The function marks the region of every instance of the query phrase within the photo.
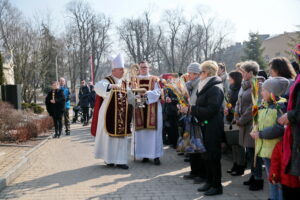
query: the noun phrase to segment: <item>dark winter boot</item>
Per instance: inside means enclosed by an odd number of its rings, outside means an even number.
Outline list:
[[[231,175],[234,176],[240,176],[244,174],[245,167],[240,165],[237,165],[236,169],[233,171],[232,171]]]
[[[243,182],[244,185],[252,185],[250,184],[254,181],[254,177],[252,174],[248,181]]]
[[[55,130],[55,134],[54,134],[53,138],[57,138],[58,136],[58,132],[59,131]]]
[[[58,135],[58,139],[61,135],[62,130],[59,130]]]
[[[236,170],[237,166],[237,164],[235,162],[232,167],[232,168],[227,170],[227,173],[231,173]]]
[[[249,190],[254,191],[262,190],[264,185],[264,180],[255,180],[254,178],[254,180],[251,185],[250,184]]]

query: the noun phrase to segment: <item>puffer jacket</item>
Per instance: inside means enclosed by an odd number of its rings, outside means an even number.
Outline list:
[[[281,141],[277,143],[273,151],[271,159],[271,163],[269,176],[268,178],[270,181],[275,180],[276,182],[280,182],[281,184],[291,188],[300,188],[300,181],[298,177],[296,176],[290,175],[287,173],[285,173],[283,159],[283,142]]]
[[[264,102],[259,108],[258,113],[258,121],[259,137],[256,141],[255,146],[255,154],[263,158],[271,158],[272,152],[275,146],[281,139],[284,133],[284,126],[280,125],[277,121],[277,120],[282,114],[286,112],[286,108],[285,104],[287,99],[281,98],[277,99],[277,103],[276,104],[272,103],[267,104],[269,103]]]

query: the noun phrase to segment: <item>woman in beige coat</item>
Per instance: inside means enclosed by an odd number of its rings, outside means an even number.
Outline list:
[[[253,76],[256,76],[259,70],[259,65],[254,61],[245,61],[241,66],[241,70],[243,77],[242,87],[241,88],[238,96],[238,100],[235,108],[236,116],[236,123],[239,127],[239,144],[244,147],[245,147],[246,151],[247,160],[248,160],[251,166],[251,176],[249,180],[244,182],[244,185],[250,185],[249,190],[259,190],[263,188],[262,169],[262,162],[261,158],[256,158],[256,165],[254,168],[254,141],[250,135],[250,133],[252,130],[252,101],[251,94],[252,90],[251,85],[251,80]]]

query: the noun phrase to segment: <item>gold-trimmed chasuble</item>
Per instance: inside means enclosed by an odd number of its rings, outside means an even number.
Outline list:
[[[139,107],[135,109],[135,120],[136,130],[140,130],[147,129],[153,130],[157,129],[157,119],[158,103],[154,103],[150,104],[146,104],[144,108],[139,108]],[[139,77],[137,78],[137,82],[138,88],[144,88],[148,91],[153,90],[158,80],[158,78],[154,76],[143,78],[145,77]]]
[[[132,112],[132,108],[128,103],[128,99],[126,87],[126,82],[122,80],[122,85],[121,89],[112,89],[107,106],[106,110],[105,119],[105,128],[109,136],[118,137],[127,136],[131,134],[131,130],[130,127]],[[110,82],[110,84],[115,84],[115,82],[112,76],[107,76],[109,77],[104,78]]]

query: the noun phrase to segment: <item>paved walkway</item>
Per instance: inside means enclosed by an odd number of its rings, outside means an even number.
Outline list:
[[[65,136],[59,139],[52,139],[30,155],[33,157],[32,166],[25,171],[7,187],[0,194],[0,199],[21,199],[36,200],[47,199],[52,200],[59,199],[83,199],[87,200],[102,199],[154,199],[190,200],[197,199],[226,199],[230,200],[243,199],[267,199],[267,190],[256,192],[250,192],[246,187],[241,184],[243,180],[248,179],[249,175],[245,175],[245,177],[232,177],[227,175],[225,171],[232,164],[225,160],[222,161],[223,169],[223,175],[222,182],[224,186],[224,194],[213,197],[206,197],[196,191],[199,186],[194,184],[190,181],[184,180],[181,177],[189,172],[189,165],[183,162],[183,157],[177,155],[173,149],[165,148],[165,154],[161,160],[163,165],[155,166],[151,163],[144,164],[139,161],[135,162],[131,160],[129,164],[130,170],[125,170],[114,168],[109,168],[104,165],[102,160],[95,160],[93,157],[93,149],[94,145],[93,138],[89,133],[89,127],[83,127],[79,125],[72,125],[72,131],[71,136]]]
[[[9,170],[20,162],[27,153],[37,145],[47,138],[50,134],[51,133],[42,133],[44,134],[40,134],[37,138],[33,138],[27,141],[28,142],[18,143],[0,143],[0,177],[1,177],[6,174]]]

